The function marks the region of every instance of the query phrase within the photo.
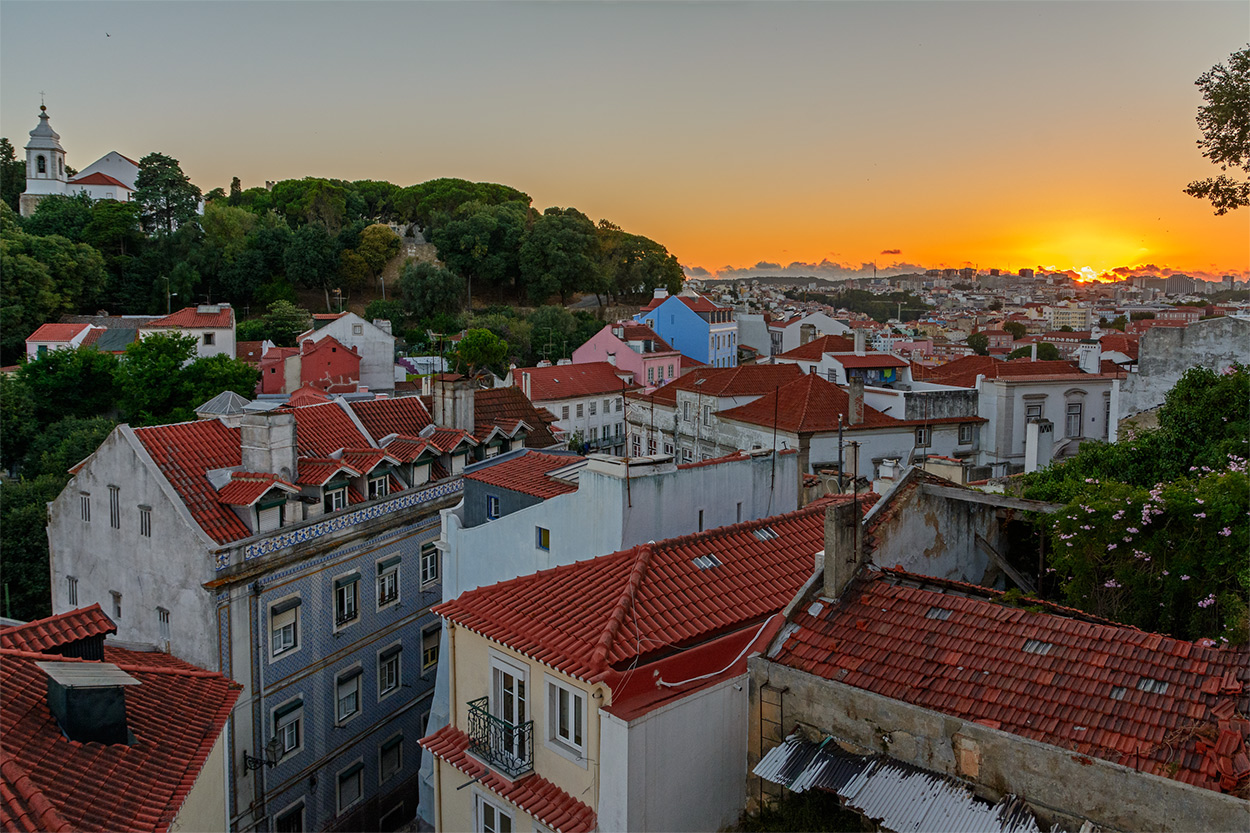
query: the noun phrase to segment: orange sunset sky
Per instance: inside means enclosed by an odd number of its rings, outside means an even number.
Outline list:
[[[155,150],[175,157],[205,192],[239,175],[245,187],[301,176],[387,180],[403,186],[442,176],[506,183],[532,195],[535,207],[572,206],[664,243],[693,276],[788,274],[836,277],[947,266],[1178,271],[1201,277],[1250,276],[1250,227],[1245,210],[1217,218],[1206,204],[1182,194],[1186,182],[1219,173],[1196,148],[1197,76],[1246,43],[1250,9],[1246,2],[508,3],[6,3],[0,4],[0,132],[20,149],[35,124],[42,91],[72,165],[82,167],[114,148],[135,159]]]

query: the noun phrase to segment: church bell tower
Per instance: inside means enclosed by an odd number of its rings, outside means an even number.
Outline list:
[[[41,105],[38,125],[30,133],[30,140],[26,146],[26,189],[20,198],[20,212],[22,216],[31,216],[41,198],[55,194],[63,195],[67,193],[68,178],[65,161],[65,151],[59,142],[60,136],[51,127],[45,106]]]

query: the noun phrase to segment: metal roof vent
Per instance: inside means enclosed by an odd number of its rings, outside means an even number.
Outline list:
[[[926,613],[926,618],[939,620],[942,621],[948,620],[952,612],[952,610],[936,606],[932,606]]]
[[[702,570],[710,569],[716,567],[723,566],[723,562],[720,561],[715,554],[705,554],[697,557],[693,559],[693,563]]]
[[[754,537],[761,541],[768,541],[780,537],[778,533],[769,526],[763,526],[753,531]]]
[[[1047,655],[1054,646],[1053,643],[1046,642],[1033,639],[1028,639],[1023,647],[1024,652],[1040,655]]]
[[[48,675],[48,705],[63,733],[71,740],[82,742],[97,742],[105,744],[130,743],[132,739],[127,727],[124,693],[124,686],[141,684],[138,680],[123,671],[113,664],[100,662],[36,662],[37,666]]]
[[[1136,688],[1142,691],[1161,694],[1165,693],[1168,687],[1168,682],[1144,677],[1138,681]]]

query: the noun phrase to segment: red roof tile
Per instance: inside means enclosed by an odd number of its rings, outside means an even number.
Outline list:
[[[461,429],[437,428],[426,437],[436,449],[444,453],[450,453],[466,442],[471,447],[477,445],[476,439],[467,432]]]
[[[286,405],[292,408],[332,401],[330,397],[323,391],[309,383],[305,383],[289,395]]]
[[[236,343],[236,358],[253,366],[258,366],[262,357],[263,341],[240,341]]]
[[[779,430],[802,433],[837,430],[839,414],[845,430],[899,426],[908,424],[888,416],[870,406],[864,405],[864,421],[857,425],[850,425],[850,396],[845,390],[816,374],[804,374],[799,378],[747,404],[718,412],[718,418],[733,420],[772,427],[775,421]]]
[[[758,623],[783,608],[812,573],[813,555],[824,547],[824,521],[827,498],[796,512],[653,543],[469,591],[435,609],[447,619],[568,674],[588,681],[605,677],[609,671]],[[694,559],[714,555],[719,563],[704,570]],[[777,535],[757,537],[754,532],[768,526]]]
[[[905,360],[887,353],[878,353],[868,352],[862,355],[848,354],[835,355],[831,357],[845,368],[909,367],[909,363]]]
[[[494,426],[499,425],[507,431],[514,427],[517,421],[523,421],[529,426],[525,441],[526,448],[547,448],[557,443],[549,427],[556,419],[549,411],[535,407],[518,387],[500,387],[476,390],[474,400],[475,437],[486,438]]]
[[[344,463],[363,474],[369,474],[383,463],[397,464],[401,461],[382,449],[345,449],[341,458]]]
[[[798,629],[785,640],[774,658],[778,663],[917,706],[973,721],[997,721],[1004,731],[1213,790],[1225,788],[1218,776],[1205,772],[1195,748],[1209,725],[1214,731],[1219,709],[1250,711],[1247,693],[1213,693],[1207,681],[1231,674],[1238,686],[1250,680],[1250,654],[1245,647],[1203,647],[1055,608],[1041,612],[1005,605],[997,592],[893,571],[863,574],[837,604],[827,605],[814,616],[802,607],[791,616]],[[1229,756],[1245,748],[1246,728],[1227,742]],[[944,620],[927,616],[933,607],[951,611]],[[1167,682],[1166,691],[1151,691],[1151,680]],[[1196,729],[1179,736],[1174,730],[1183,723]]]
[[[86,608],[74,610],[21,625],[0,629],[0,648],[37,652],[42,652],[79,640],[116,633],[117,627],[110,618],[105,615],[98,603]]]
[[[432,423],[431,417],[417,397],[402,397],[377,399],[350,403],[350,407],[373,438],[379,442],[388,435],[393,434],[419,435],[422,430]]]
[[[214,313],[200,312],[197,307],[187,307],[167,316],[150,321],[142,325],[142,329],[146,330],[170,327],[181,328],[232,328],[234,324],[234,318],[233,309],[229,307],[219,307],[219,311]]]
[[[924,376],[925,381],[962,387],[973,387],[979,374],[989,378],[1016,379],[1020,378],[1043,377],[1086,376],[1074,361],[1041,361],[1033,362],[1026,359],[1003,361],[987,356],[964,356],[939,367],[926,369]]]
[[[292,408],[289,411],[295,415],[298,448],[300,456],[329,456],[345,448],[366,448],[372,445],[369,439],[362,433],[351,417],[337,401]]]
[[[0,825],[6,830],[48,829],[165,831],[169,828],[199,776],[239,694],[238,686],[219,674],[204,671],[165,654],[147,654],[105,646],[105,658],[141,683],[124,689],[128,725],[140,742],[131,745],[72,742],[63,735],[47,705],[47,675],[34,664],[38,661],[88,662],[27,651],[0,648],[0,686],[6,694],[0,704],[0,733],[4,738],[4,755],[0,762]]]
[[[720,397],[762,395],[773,391],[778,387],[795,380],[804,375],[798,365],[786,364],[747,365],[731,368],[701,367],[675,379],[648,395],[633,394],[639,397],[665,404],[675,404],[678,391],[697,392],[705,396]]]
[[[95,172],[69,180],[69,184],[76,185],[110,185],[122,188],[128,191],[133,191],[134,189],[117,179],[101,172]]]
[[[248,472],[233,472],[230,480],[218,492],[218,501],[233,506],[251,506],[272,489],[277,488],[290,493],[299,493],[297,487],[272,474]]]
[[[696,293],[693,297],[685,295],[670,296],[663,298],[654,298],[645,306],[641,308],[641,312],[648,312],[656,308],[672,297],[676,297],[679,301],[695,312],[729,311],[733,308],[721,306]]]
[[[621,328],[621,341],[654,341],[652,353],[677,352],[674,348],[664,339],[657,334],[652,328],[644,324],[631,321],[623,321],[616,325],[609,325],[608,329],[612,330],[613,326]]]
[[[503,488],[544,499],[577,491],[576,485],[550,477],[549,473],[584,460],[585,458],[575,455],[546,454],[530,450],[520,456],[481,468],[465,475],[465,479]]]
[[[298,463],[298,473],[297,484],[304,485],[323,486],[341,471],[345,471],[349,476],[360,476],[362,472],[355,470],[341,461],[327,458],[299,458]]]
[[[524,390],[527,384],[526,379],[528,375],[529,398],[534,402],[556,401],[570,398],[621,393],[638,386],[623,381],[617,374],[619,369],[607,362],[591,362],[547,367],[517,368],[511,372],[514,385]]]
[[[782,359],[813,361],[820,361],[825,353],[852,353],[855,348],[854,340],[839,335],[825,335],[779,355],[775,358]]]
[[[45,323],[26,338],[26,342],[37,342],[58,343],[69,342],[91,325],[84,324]]]
[[[451,726],[445,726],[437,732],[419,740],[421,746],[467,775],[476,779],[478,783],[514,805],[546,826],[561,833],[588,833],[596,829],[597,820],[593,809],[537,774],[530,774],[511,783],[468,754],[469,736]]]
[[[249,537],[252,533],[243,521],[230,509],[219,502],[217,494],[206,474],[209,470],[241,466],[241,442],[239,429],[226,427],[220,420],[212,419],[178,424],[134,429],[134,433],[162,473],[179,494],[187,508],[206,534],[219,543],[227,543]]]
[[[387,453],[402,463],[409,463],[417,461],[424,454],[437,455],[438,451],[427,438],[415,437],[400,434],[395,436],[383,446]]]

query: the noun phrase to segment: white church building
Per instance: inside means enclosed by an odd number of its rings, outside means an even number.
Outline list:
[[[39,125],[30,132],[30,142],[25,146],[27,175],[25,192],[20,197],[20,214],[29,217],[43,198],[50,195],[72,196],[84,192],[94,200],[105,199],[128,201],[132,199],[139,167],[138,163],[115,151],[108,153],[71,178],[68,175],[65,161],[66,153],[60,142],[60,136],[52,129],[45,106],[40,106]]]

